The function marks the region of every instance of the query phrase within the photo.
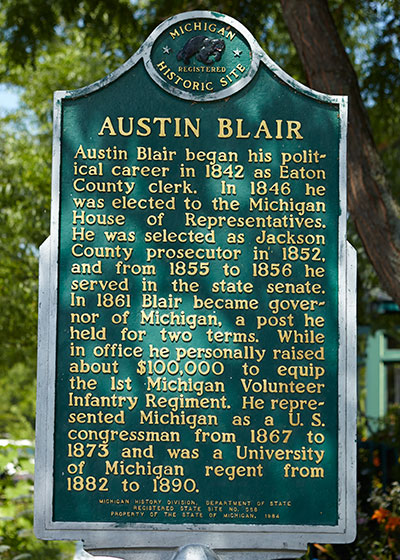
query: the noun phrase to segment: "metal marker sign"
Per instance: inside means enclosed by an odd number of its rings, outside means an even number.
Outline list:
[[[230,558],[247,554],[290,558],[312,541],[347,542],[355,535],[355,256],[346,239],[345,159],[347,99],[317,93],[295,82],[273,63],[241,24],[225,15],[195,11],[174,17],[160,25],[131,59],[109,77],[79,91],[56,93],[51,236],[41,248],[36,506],[36,534],[43,538],[84,539],[86,548],[130,558],[146,549],[151,558],[162,558],[173,548],[194,542],[207,545]]]

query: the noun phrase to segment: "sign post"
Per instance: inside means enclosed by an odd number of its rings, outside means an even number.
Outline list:
[[[170,559],[177,548],[197,544],[209,547],[222,558],[289,558],[301,554],[309,542],[350,542],[355,533],[355,255],[346,238],[346,98],[324,95],[302,86],[275,65],[240,23],[222,14],[198,11],[171,18],[158,27],[130,60],[108,77],[79,91],[55,93],[51,235],[40,250],[40,289],[36,501],[36,533],[39,538],[83,540],[86,551],[125,558]]]

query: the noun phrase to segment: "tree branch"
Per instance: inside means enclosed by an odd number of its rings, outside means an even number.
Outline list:
[[[280,0],[285,21],[306,73],[309,85],[314,89],[328,93],[345,95],[349,95],[348,168],[348,207],[366,251],[377,273],[383,287],[399,305],[400,302],[400,210],[392,196],[383,165],[373,139],[368,118],[361,97],[357,77],[341,41],[328,7],[327,0]]]

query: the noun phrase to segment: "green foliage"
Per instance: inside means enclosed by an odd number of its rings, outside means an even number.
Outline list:
[[[11,434],[15,437],[24,437],[32,433],[34,417],[34,391],[37,313],[37,248],[47,234],[49,195],[48,191],[49,175],[46,147],[40,138],[32,138],[26,131],[8,130],[4,127],[0,129],[0,236],[0,303],[2,311],[0,318],[1,343],[0,360],[0,434]]]
[[[3,119],[0,125],[0,303],[2,311],[0,318],[1,343],[0,360],[0,400],[1,404],[0,425],[0,434],[13,433],[14,437],[27,436],[27,423],[33,428],[34,410],[34,393],[37,311],[37,263],[38,247],[45,238],[48,230],[50,193],[48,189],[50,174],[50,163],[48,159],[49,142],[40,135],[34,136],[18,121],[19,113],[14,118]],[[22,435],[18,429],[25,425]]]
[[[399,133],[400,117],[400,48],[398,31],[400,27],[400,0],[378,1],[359,2],[355,10],[356,17],[352,14],[347,14],[345,27],[348,31],[346,42],[357,72],[363,99],[368,109],[375,141],[385,164],[388,178],[395,196],[400,194],[400,173],[398,162],[400,155],[400,137]]]
[[[360,415],[359,430],[358,479],[361,485],[359,493],[359,498],[362,503],[362,507],[365,507],[369,499],[370,488],[384,488],[391,481],[400,480],[400,405],[392,405],[389,410],[386,416],[378,421],[375,418],[373,422],[363,415]]]
[[[369,500],[370,506],[367,513],[364,508],[358,510],[357,528],[358,532],[356,541],[349,545],[322,545],[316,544],[312,546],[302,560],[397,560],[400,556],[400,486],[399,482],[394,482],[386,492],[378,488],[372,489]]]
[[[35,63],[43,46],[48,46],[56,36],[64,37],[64,26],[70,24],[81,30],[89,47],[91,40],[97,37],[102,37],[101,48],[102,53],[110,49],[119,49],[126,53],[131,50],[133,41],[141,41],[146,31],[145,12],[141,10],[140,3],[133,3],[127,0],[4,0],[2,4],[3,23],[0,29],[0,41],[6,44],[4,55],[6,71],[12,69],[15,65],[24,66],[28,63]]]
[[[305,76],[283,20],[279,0],[217,0],[183,0],[170,2],[117,0],[3,0],[0,7],[0,75],[6,83],[14,85],[21,94],[21,106],[17,112],[0,120],[0,304],[2,311],[0,319],[0,434],[16,438],[33,438],[36,346],[38,248],[49,233],[50,214],[52,96],[54,90],[78,88],[91,83],[115,69],[136,50],[153,28],[167,17],[183,11],[202,9],[223,12],[241,21],[255,36],[269,55],[291,75],[304,82]],[[384,160],[394,193],[400,194],[400,57],[398,33],[400,26],[400,0],[328,0],[340,35],[357,73],[363,98],[370,117],[374,138]],[[27,448],[8,446],[0,449],[0,559],[44,558],[63,559],[71,550],[35,540],[32,533],[32,466]],[[364,476],[368,484],[360,495],[359,516],[359,536],[355,544],[347,547],[320,546],[306,557],[393,560],[398,553],[399,529],[386,530],[387,521],[372,519],[375,510],[386,509],[384,520],[399,517],[399,487],[393,487],[386,495],[380,487],[381,465],[377,464]],[[372,310],[371,301],[378,281],[352,225],[349,238],[359,251],[359,307],[361,321],[376,328],[387,327],[387,319]],[[399,447],[399,424],[388,422],[375,436],[374,443]]]
[[[35,361],[32,359],[26,363],[19,362],[14,365],[7,371],[7,375],[0,376],[0,429],[2,434],[8,437],[28,438],[33,440],[34,436],[35,410],[36,384],[33,380],[35,376],[36,366]]]
[[[358,475],[357,534],[355,542],[347,545],[326,545],[316,544],[310,547],[308,552],[301,560],[400,560],[400,485],[398,481],[400,477],[400,406],[393,406],[387,414],[372,431],[365,417],[360,418],[359,426]],[[362,437],[368,432],[368,437]]]
[[[40,541],[35,538],[33,531],[33,449],[29,442],[7,442],[3,440],[0,444],[0,559],[5,560],[66,560],[72,558],[74,545],[62,543]]]

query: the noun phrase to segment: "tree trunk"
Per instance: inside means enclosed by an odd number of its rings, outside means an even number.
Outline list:
[[[400,305],[400,211],[391,194],[384,168],[373,139],[368,118],[361,97],[356,74],[346,53],[329,10],[327,0],[280,0],[284,18],[306,73],[309,86],[318,91],[349,96],[348,165],[348,207],[366,251],[377,273],[383,289]]]

